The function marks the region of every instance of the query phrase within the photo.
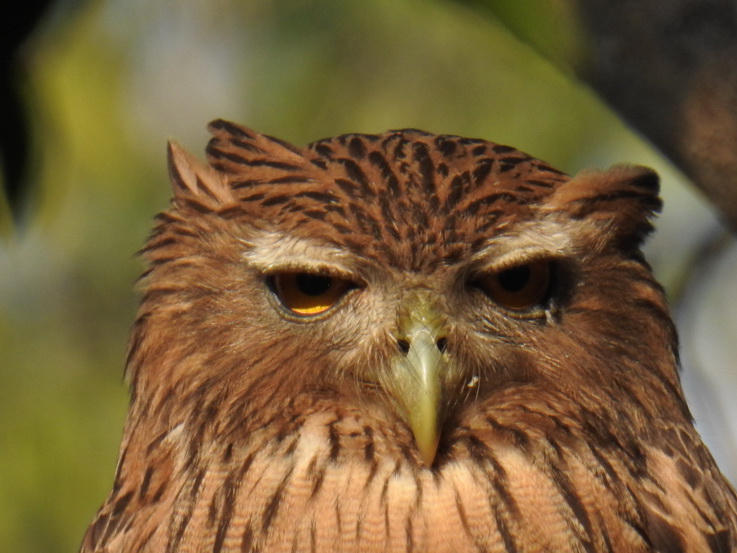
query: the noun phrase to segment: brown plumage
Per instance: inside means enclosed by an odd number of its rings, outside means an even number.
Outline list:
[[[162,213],[142,253],[149,266],[141,280],[143,297],[130,342],[127,372],[133,393],[113,489],[84,538],[82,552],[515,552],[721,552],[737,552],[737,499],[694,429],[678,378],[676,336],[663,293],[638,249],[659,204],[657,175],[642,167],[623,167],[570,177],[517,150],[481,140],[404,130],[375,135],[347,135],[316,142],[302,149],[224,121],[214,121],[206,166],[172,143],[169,167],[175,195],[170,209]]]

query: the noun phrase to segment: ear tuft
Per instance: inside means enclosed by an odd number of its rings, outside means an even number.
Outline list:
[[[169,173],[175,198],[186,196],[196,198],[200,201],[209,204],[212,208],[233,202],[234,198],[230,187],[225,176],[209,165],[199,160],[175,141],[168,141],[168,157]]]
[[[605,226],[610,229],[613,238],[621,248],[637,248],[652,229],[650,221],[654,215],[660,211],[662,203],[659,197],[659,176],[651,169],[640,166],[622,166],[613,167],[606,171],[585,171],[575,176],[569,181],[558,188],[549,201],[547,206],[550,211],[566,213],[568,217],[575,219],[587,219]]]
[[[207,147],[208,159],[213,167],[226,174],[233,175],[248,175],[250,180],[267,180],[272,173],[305,170],[306,164],[303,153],[299,148],[282,140],[262,134],[237,124],[220,119],[209,123],[208,129],[213,136]]]

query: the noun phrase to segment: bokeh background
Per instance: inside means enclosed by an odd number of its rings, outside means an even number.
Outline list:
[[[664,159],[625,125],[587,88],[551,64],[518,39],[488,11],[450,0],[296,0],[289,2],[274,0],[61,0],[52,5],[19,53],[22,69],[16,81],[31,120],[31,166],[17,219],[12,224],[6,203],[0,205],[0,551],[37,552],[76,551],[86,527],[111,486],[127,401],[127,389],[122,377],[127,333],[135,312],[134,282],[142,267],[133,254],[145,240],[153,215],[167,206],[169,194],[165,162],[165,140],[175,138],[204,158],[207,122],[221,116],[298,144],[346,132],[378,132],[403,126],[483,138],[516,146],[569,172],[626,161],[654,167],[663,177],[664,212],[648,248],[649,259],[669,292],[682,331],[684,379],[699,427],[727,474],[737,482],[737,372],[733,363],[737,330],[736,247],[708,205]],[[527,2],[498,2],[509,19],[573,56],[587,46],[577,39],[575,21],[562,10],[530,10]]]

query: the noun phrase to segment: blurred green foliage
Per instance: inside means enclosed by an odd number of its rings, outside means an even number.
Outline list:
[[[111,485],[128,396],[122,378],[126,336],[135,311],[133,284],[141,267],[132,255],[144,241],[153,214],[167,206],[168,190],[164,150],[165,139],[175,136],[200,155],[207,138],[204,127],[210,118],[227,117],[298,144],[345,132],[375,132],[406,126],[479,137],[514,145],[567,170],[624,159],[642,163],[660,163],[589,92],[556,71],[491,17],[453,2],[409,0],[344,1],[212,0],[97,0],[67,16],[61,6],[29,45],[32,77],[28,85],[40,158],[38,194],[33,198],[23,225],[13,238],[0,242],[0,551],[48,552],[76,550],[86,527]],[[543,14],[533,22],[551,40],[565,30]],[[506,5],[505,18],[530,17],[523,2]]]

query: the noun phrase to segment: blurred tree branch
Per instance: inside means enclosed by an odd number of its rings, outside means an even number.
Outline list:
[[[737,3],[733,0],[572,0],[577,4],[581,19],[590,37],[590,55],[576,71],[608,102],[658,147],[700,187],[726,218],[733,229],[737,229]]]
[[[649,139],[701,189],[722,214],[733,230],[737,229],[737,2],[733,0],[534,0],[526,5],[527,19],[523,19],[511,0],[469,0],[471,4],[483,5],[518,35],[556,63],[572,70],[604,99],[632,126]],[[534,32],[542,17],[558,31],[558,37]]]

